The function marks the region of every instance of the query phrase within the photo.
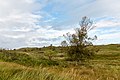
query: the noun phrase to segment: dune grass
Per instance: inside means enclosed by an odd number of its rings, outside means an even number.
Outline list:
[[[83,66],[69,67],[65,68],[61,67],[44,67],[44,68],[40,66],[41,67],[34,67],[30,68],[32,67],[27,67],[17,64],[13,63],[9,63],[3,62],[4,63],[0,63],[0,79],[3,80],[119,80],[120,78],[120,66],[113,66],[109,65],[111,66],[99,65],[99,64],[92,66],[85,65]]]
[[[0,62],[0,80],[70,80],[66,77],[63,77],[55,74],[53,73],[48,72],[47,68],[45,68],[45,69],[40,67],[38,68],[39,67],[35,68],[36,67],[32,68],[34,67],[28,67],[14,63],[2,62]]]
[[[88,61],[77,64],[73,61],[68,61],[64,59],[64,55],[62,53],[62,56],[60,55],[61,53],[60,53],[53,55],[53,60],[49,60],[47,56],[45,55],[44,50],[46,53],[47,48],[44,49],[46,50],[36,49],[37,48],[33,49],[31,48],[27,50],[27,48],[25,48],[25,51],[19,50],[12,50],[0,51],[0,80],[120,80],[120,45],[104,45],[100,46],[96,46],[94,47],[99,49],[99,50],[98,54],[97,52],[93,59]],[[58,47],[57,50],[59,50],[60,51]],[[63,59],[60,59],[61,58]]]

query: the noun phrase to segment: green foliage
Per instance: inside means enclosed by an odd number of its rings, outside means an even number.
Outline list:
[[[82,48],[73,46],[69,48],[68,53],[67,53],[69,57],[73,60],[79,61],[83,61],[87,59],[91,59],[94,55],[94,54],[95,53],[87,48]]]
[[[68,52],[68,57],[74,60],[80,61],[83,60],[90,58],[93,56],[94,52],[90,50],[87,48],[85,47],[93,45],[92,44],[92,42],[91,41],[96,39],[98,37],[94,36],[94,38],[88,37],[88,32],[94,28],[96,26],[92,26],[92,21],[88,18],[85,16],[85,18],[84,16],[80,22],[80,28],[76,28],[75,31],[77,33],[73,34],[67,33],[68,34],[64,35],[67,40],[66,42],[64,41],[62,42],[62,46],[64,43],[65,45],[67,41],[68,43],[68,47],[69,45]]]
[[[49,60],[52,60],[52,57],[57,53],[55,51],[51,50],[46,50],[45,55],[48,56]]]
[[[30,54],[28,54],[21,52],[17,51],[19,52],[15,51],[11,51],[5,50],[1,52],[0,53],[0,60],[6,61],[9,62],[13,62],[21,64],[27,66],[37,66],[41,65],[46,66],[54,65],[58,65],[57,61],[52,61],[47,59],[41,58],[38,59],[38,58],[31,57]]]

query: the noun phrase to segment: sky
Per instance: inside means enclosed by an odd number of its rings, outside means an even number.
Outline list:
[[[81,26],[79,26],[79,22],[83,16],[86,16],[90,18],[94,23],[92,24],[96,26],[97,27],[89,32],[89,36],[93,37],[91,36],[97,35],[98,39],[92,43],[96,44],[94,45],[111,44],[115,44],[120,43],[120,0],[0,0],[0,48],[12,48],[31,47],[37,47],[48,46],[52,43],[55,47],[56,46],[60,45],[61,41],[66,39],[62,36],[68,32],[74,33],[74,29]]]

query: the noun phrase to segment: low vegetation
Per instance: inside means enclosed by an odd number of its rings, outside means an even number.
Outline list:
[[[92,46],[99,52],[95,53],[95,54],[94,58],[88,61],[85,61],[81,63],[77,64],[76,65],[76,61],[73,61],[67,60],[65,50],[66,52],[66,48],[62,47],[54,47],[54,50],[56,53],[52,55],[52,59],[49,59],[48,55],[49,53],[46,54],[46,51],[52,50],[51,49],[50,47],[40,48],[27,48],[15,50],[0,50],[0,79],[3,80],[119,80],[120,78],[120,45],[116,44],[117,45],[110,44],[112,45],[108,45]]]

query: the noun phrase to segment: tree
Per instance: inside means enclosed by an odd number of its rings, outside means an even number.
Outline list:
[[[66,41],[65,40],[61,42],[61,46],[63,47],[67,47],[68,45]]]
[[[68,49],[68,57],[72,59],[72,60],[76,60],[79,61],[84,60],[90,58],[94,55],[94,52],[90,50],[89,49],[87,46],[93,45],[91,41],[97,39],[97,36],[95,36],[92,38],[88,36],[88,32],[94,28],[96,26],[91,25],[93,24],[93,21],[92,21],[87,17],[86,16],[81,18],[83,19],[79,22],[80,28],[76,28],[75,31],[75,33],[73,34],[68,33],[65,35],[63,36],[66,38],[66,42],[67,42],[69,48]]]

